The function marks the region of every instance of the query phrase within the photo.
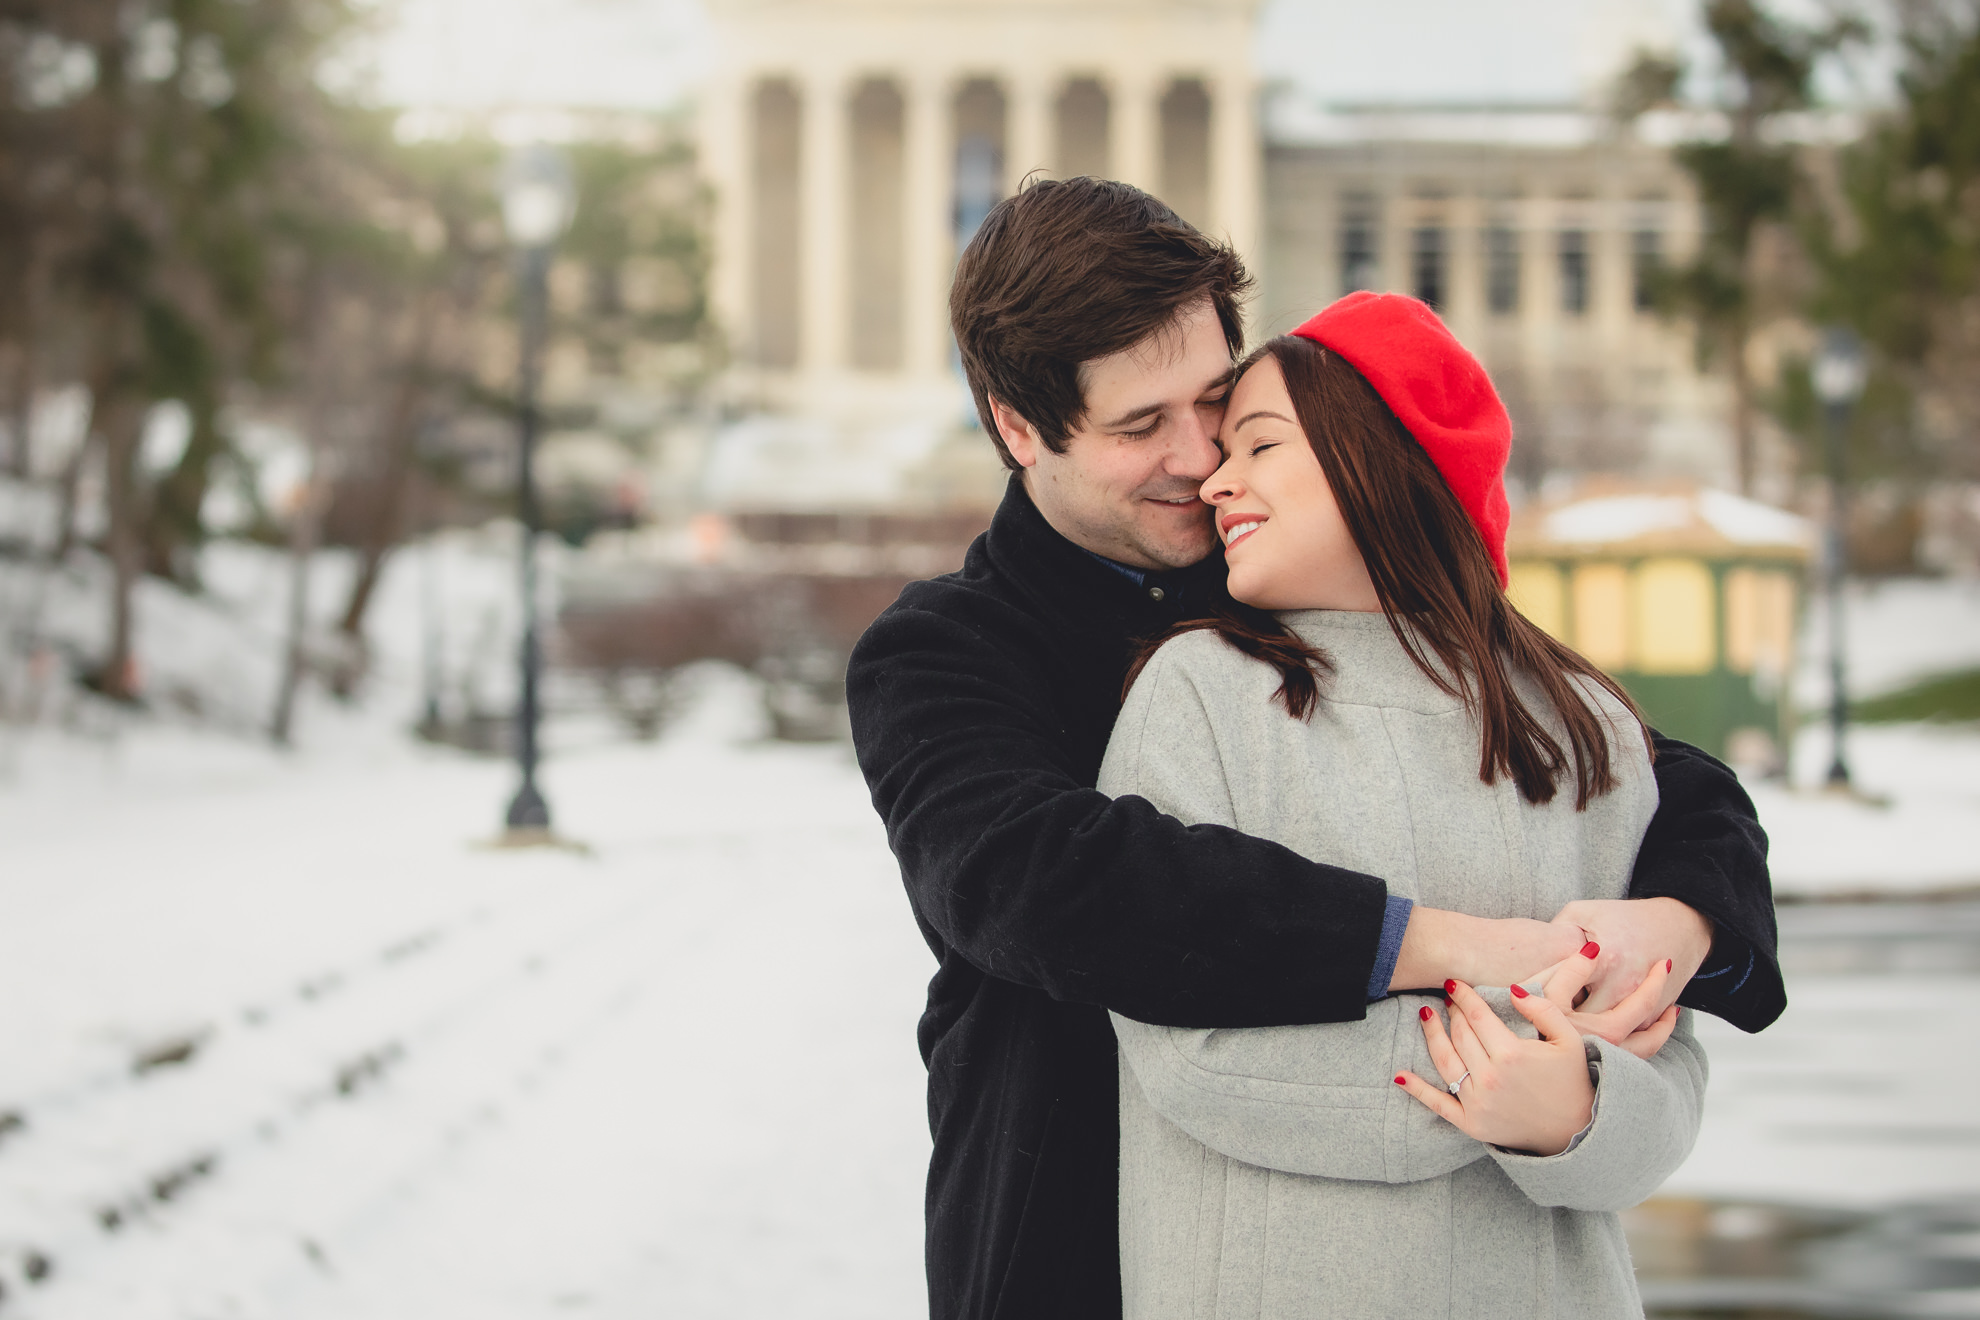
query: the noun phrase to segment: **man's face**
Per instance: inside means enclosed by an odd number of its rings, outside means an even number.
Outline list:
[[[1027,422],[993,399],[993,412],[1010,452],[1023,467],[1027,491],[1048,522],[1064,536],[1092,552],[1138,568],[1164,570],[1186,567],[1205,558],[1217,543],[1208,508],[1198,490],[1223,459],[1215,441],[1229,391],[1230,355],[1215,309],[1207,299],[1184,311],[1172,325],[1125,351],[1084,363],[1086,413],[1063,454],[1050,451]]]

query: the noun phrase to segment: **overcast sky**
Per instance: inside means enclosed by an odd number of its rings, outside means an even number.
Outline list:
[[[1697,47],[1695,0],[1264,0],[1256,56],[1263,77],[1295,82],[1328,101],[1562,101],[1580,98],[1609,77],[1637,46]],[[707,23],[698,0],[380,0],[398,18],[375,54],[375,95],[389,103],[471,107],[516,104],[599,105],[658,108],[678,103],[689,94],[706,49]],[[1826,0],[1778,0],[1781,8],[1806,9]]]

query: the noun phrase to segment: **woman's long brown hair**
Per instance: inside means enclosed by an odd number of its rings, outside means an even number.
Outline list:
[[[1571,755],[1577,811],[1617,785],[1603,715],[1572,678],[1579,675],[1605,688],[1634,715],[1648,747],[1650,738],[1635,703],[1612,678],[1518,613],[1502,591],[1492,555],[1431,459],[1354,366],[1309,340],[1282,335],[1257,348],[1238,367],[1238,377],[1269,355],[1280,365],[1295,410],[1365,563],[1385,617],[1413,661],[1440,689],[1461,700],[1483,729],[1480,779],[1489,785],[1508,774],[1528,802],[1552,802]],[[1276,695],[1294,718],[1309,718],[1331,661],[1265,611],[1234,603],[1210,617],[1186,621],[1143,648],[1126,679],[1131,684],[1161,642],[1182,632],[1210,628],[1243,653],[1273,665],[1283,679]],[[1529,676],[1562,719],[1571,749],[1565,750],[1519,695],[1512,680],[1515,673]]]

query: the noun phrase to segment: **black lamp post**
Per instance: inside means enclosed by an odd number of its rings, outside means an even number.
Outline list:
[[[546,841],[550,836],[550,810],[537,785],[540,649],[536,545],[541,520],[532,468],[539,421],[537,399],[541,352],[545,335],[548,269],[554,243],[570,222],[574,209],[574,185],[567,157],[554,147],[538,144],[517,150],[509,159],[502,181],[502,210],[507,235],[517,251],[519,267],[520,362],[518,408],[518,515],[521,525],[520,572],[522,623],[519,702],[516,721],[516,743],[521,783],[506,812],[504,842],[519,844]]]
[[[1851,785],[1844,745],[1847,710],[1845,674],[1843,585],[1847,569],[1846,437],[1850,412],[1863,390],[1866,373],[1862,344],[1854,333],[1841,327],[1826,330],[1811,369],[1813,387],[1824,408],[1826,465],[1830,491],[1825,553],[1825,575],[1831,690],[1832,761],[1826,779],[1831,788],[1846,789]]]

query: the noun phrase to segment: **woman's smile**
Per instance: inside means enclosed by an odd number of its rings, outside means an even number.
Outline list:
[[[1226,545],[1227,551],[1261,527],[1267,519],[1266,515],[1245,513],[1227,513],[1219,521],[1219,528]]]

